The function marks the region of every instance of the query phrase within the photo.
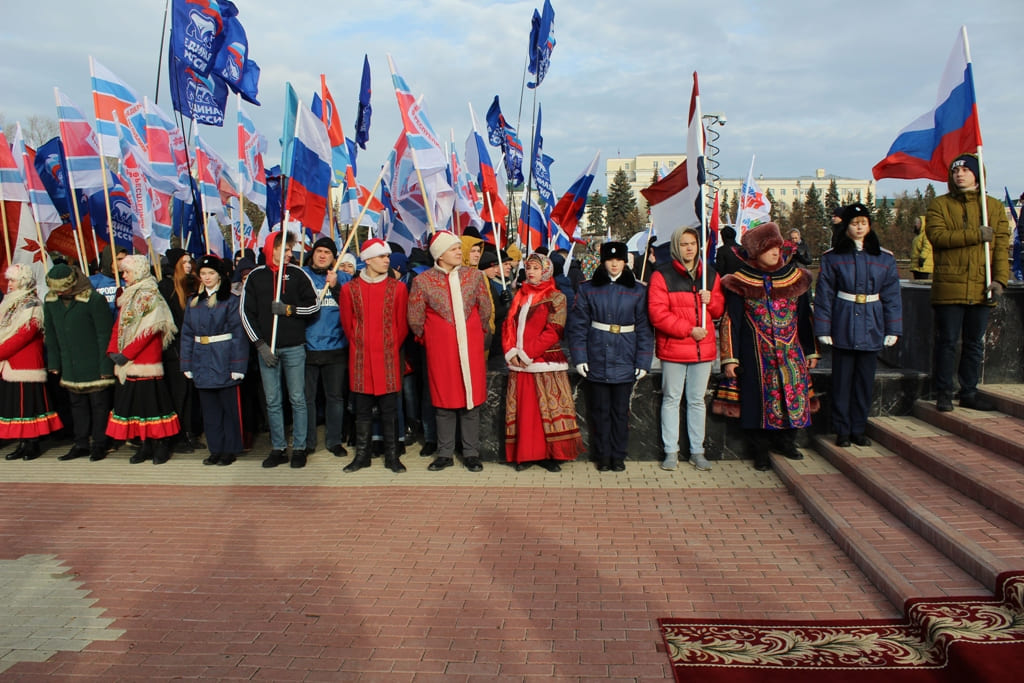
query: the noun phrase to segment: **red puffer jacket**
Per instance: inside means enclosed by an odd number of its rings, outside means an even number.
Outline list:
[[[656,356],[663,361],[679,363],[711,362],[716,356],[716,337],[713,321],[721,317],[724,312],[725,303],[717,273],[712,269],[708,274],[711,296],[705,323],[708,335],[698,343],[690,334],[694,327],[700,326],[701,304],[698,292],[701,285],[701,268],[699,264],[693,279],[678,261],[674,261],[659,267],[651,277],[648,294],[648,309],[650,321],[655,330],[656,346]]]

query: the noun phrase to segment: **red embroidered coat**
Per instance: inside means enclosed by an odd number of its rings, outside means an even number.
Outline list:
[[[349,341],[349,381],[351,390],[361,394],[380,395],[399,392],[402,381],[402,368],[401,347],[408,333],[407,316],[408,293],[404,285],[388,276],[379,282],[371,283],[359,276],[344,285],[340,292],[338,302],[342,326]]]
[[[409,299],[408,316],[410,332],[425,345],[432,404],[437,408],[450,409],[472,408],[486,401],[486,375],[485,342],[492,310],[492,303],[486,277],[476,268],[458,267],[458,278],[463,301],[463,311],[458,313],[464,317],[467,338],[460,344],[453,314],[448,274],[436,267],[422,273],[414,279]],[[467,385],[471,390],[471,405],[467,405]],[[463,358],[468,366],[468,378],[463,369]]]

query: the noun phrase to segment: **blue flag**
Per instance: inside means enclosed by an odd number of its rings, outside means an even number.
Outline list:
[[[183,116],[193,120],[197,123],[219,127],[223,126],[228,88],[224,81],[215,75],[203,76],[172,53],[169,57],[169,68],[170,88],[173,108]]]
[[[232,91],[241,95],[243,99],[259,107],[257,97],[260,68],[254,61],[248,58],[248,43],[245,31],[237,17],[238,11],[234,4],[228,0],[219,0],[221,14],[223,21],[222,45],[215,56],[212,73],[225,81]]]
[[[173,0],[171,37],[169,46],[170,54],[177,56],[183,68],[189,67],[197,74],[204,77],[210,74],[224,41],[224,21],[217,0]]]
[[[283,193],[281,173],[281,166],[277,165],[266,171],[267,189],[267,200],[266,215],[268,224],[271,228],[280,224],[283,216]]]
[[[199,203],[188,204],[176,198],[173,200],[172,215],[172,234],[179,236],[183,247],[197,260],[205,253],[203,231],[198,219],[195,208]]]
[[[110,180],[108,190],[110,209],[111,226],[108,224],[105,197],[103,191],[93,193],[89,198],[90,213],[92,225],[97,237],[118,247],[124,247],[133,251],[133,243],[132,239],[135,216],[125,185],[117,174],[108,170]]]
[[[545,0],[542,12],[534,11],[529,42],[529,61],[528,72],[536,75],[536,81],[527,83],[528,88],[535,88],[540,85],[548,70],[552,51],[555,45],[554,30],[554,12],[549,0]]]
[[[554,159],[543,153],[542,147],[543,143],[541,132],[542,114],[540,106],[538,105],[537,125],[536,125],[532,158],[534,183],[541,198],[545,203],[547,213],[549,213],[556,202],[552,189],[550,175],[550,166]]]
[[[356,142],[364,151],[369,138],[369,133],[372,110],[371,103],[371,82],[368,56],[364,54],[364,62],[359,97],[359,102],[356,123]],[[351,158],[355,161],[355,154],[351,153]]]
[[[492,146],[500,146],[504,155],[507,175],[512,184],[516,186],[523,184],[522,166],[524,155],[522,144],[514,128],[509,125],[500,110],[499,98],[496,94],[493,102],[486,115],[489,141]]]

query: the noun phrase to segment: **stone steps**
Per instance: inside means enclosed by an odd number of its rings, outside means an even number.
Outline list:
[[[1001,572],[1024,569],[1024,417],[1024,387],[984,387],[1003,412],[988,413],[958,408],[951,413],[939,413],[931,402],[917,401],[910,416],[871,418],[867,434],[875,441],[870,447],[835,447],[834,436],[814,436],[805,462],[794,462],[772,455],[776,471],[817,522],[822,526],[897,608],[908,598],[993,592]]]

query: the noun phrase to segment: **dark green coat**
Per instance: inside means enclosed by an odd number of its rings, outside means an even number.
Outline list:
[[[985,250],[980,231],[981,219],[981,208],[978,192],[960,192],[950,182],[950,193],[934,198],[929,207],[926,220],[926,235],[933,248],[934,269],[932,276],[931,303],[935,305],[976,305],[985,303]],[[994,231],[994,238],[991,244],[991,279],[1006,286],[1009,276],[1009,226],[1004,206],[998,199],[988,196],[987,201],[988,220]]]
[[[48,369],[60,373],[62,386],[76,392],[87,393],[113,384],[113,362],[105,355],[113,327],[113,318],[106,299],[90,287],[66,302],[51,292],[46,297],[44,305],[44,325]]]

